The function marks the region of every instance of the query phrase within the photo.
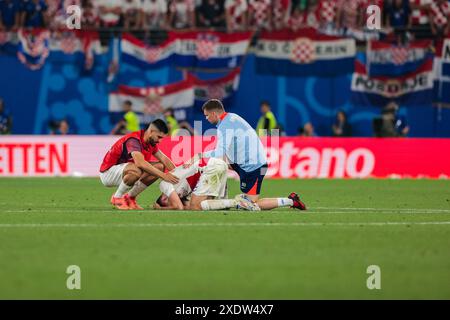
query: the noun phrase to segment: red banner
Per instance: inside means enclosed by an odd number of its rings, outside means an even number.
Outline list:
[[[276,178],[368,178],[372,177],[383,178],[450,178],[450,139],[392,139],[370,138],[291,138],[283,137],[279,139],[272,139],[268,142],[267,153],[269,161],[269,176]],[[101,161],[108,148],[119,138],[114,136],[4,136],[0,138],[0,176],[97,176]],[[161,142],[160,149],[174,161],[177,165],[188,159],[195,153],[213,148],[215,143],[212,135],[198,138],[182,137],[167,138]]]

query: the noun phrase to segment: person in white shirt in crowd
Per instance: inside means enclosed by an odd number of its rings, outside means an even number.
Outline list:
[[[190,29],[195,28],[196,24],[195,13],[195,4],[194,0],[172,0],[169,5],[169,22],[171,27],[177,29]]]

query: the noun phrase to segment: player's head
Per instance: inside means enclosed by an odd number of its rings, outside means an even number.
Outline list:
[[[132,102],[130,100],[126,100],[125,102],[124,100],[123,107],[124,112],[128,112],[132,110]]]
[[[202,107],[203,112],[205,116],[209,123],[214,124],[214,125],[218,123],[221,115],[225,112],[224,107],[221,101],[217,99],[211,99],[206,102]]]
[[[269,102],[267,101],[262,101],[260,105],[261,107],[260,109],[262,114],[264,114],[270,111],[271,108]]]
[[[162,207],[167,207],[168,205],[168,197],[166,196],[167,195],[161,194],[159,198],[156,201],[156,203]]]
[[[149,126],[144,136],[145,141],[153,146],[154,146],[159,143],[159,141],[167,135],[169,130],[168,129],[167,125],[164,121],[160,119],[155,119]]]

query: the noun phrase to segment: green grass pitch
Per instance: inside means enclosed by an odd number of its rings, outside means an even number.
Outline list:
[[[0,299],[36,298],[50,299],[320,299],[450,299],[450,180],[265,180],[263,187],[263,196],[285,196],[292,191],[298,191],[311,210],[305,213],[288,209],[254,213],[230,210],[219,212],[159,212],[151,210],[140,212],[119,212],[110,208],[109,199],[113,190],[102,187],[98,179],[56,178],[46,179],[0,178]],[[66,267],[77,264],[81,269],[81,290],[67,290],[66,285]],[[378,265],[381,271],[381,290],[369,290],[366,285],[369,265]],[[146,190],[138,200],[147,207],[157,196],[157,185]],[[238,193],[238,183],[230,180],[230,197]]]

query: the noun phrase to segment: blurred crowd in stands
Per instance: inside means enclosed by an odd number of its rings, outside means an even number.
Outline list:
[[[384,30],[397,31],[410,31],[418,37],[434,35],[436,36],[448,33],[450,28],[450,5],[448,0],[0,0],[0,29],[16,29],[20,27],[33,27],[64,28],[67,17],[67,8],[73,4],[82,7],[81,23],[83,29],[96,28],[116,28],[130,30],[213,29],[229,32],[247,30],[278,30],[288,28],[294,30],[307,27],[316,28],[327,33],[346,34],[354,34],[365,29],[368,16],[366,9],[370,5],[378,5],[382,13],[382,26]]]

